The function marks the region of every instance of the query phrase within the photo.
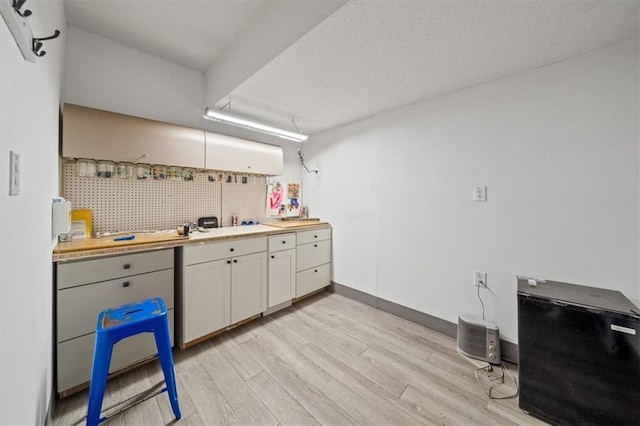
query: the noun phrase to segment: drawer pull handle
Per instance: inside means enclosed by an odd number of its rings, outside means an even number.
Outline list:
[[[314,244],[314,247],[318,247],[318,245],[316,244]]]
[[[273,259],[276,257],[273,255],[271,255],[271,258]]]
[[[128,264],[124,264],[123,267],[125,269],[130,269],[130,266],[132,265]]]
[[[233,252],[234,250],[234,248],[230,248],[230,251]]]
[[[286,244],[286,241],[282,241],[282,244]]]
[[[233,262],[236,263],[238,262],[237,259],[234,259]]]
[[[122,285],[124,287],[128,287],[130,286],[130,282],[126,281],[128,282],[123,282]]]
[[[227,260],[227,264],[230,264],[231,262],[231,260]]]
[[[318,236],[316,235],[314,235],[314,238],[318,238]]]
[[[316,269],[313,271],[316,273],[319,271]]]

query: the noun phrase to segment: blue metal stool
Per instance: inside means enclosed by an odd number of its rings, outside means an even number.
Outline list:
[[[162,298],[152,298],[114,308],[110,308],[103,311],[98,315],[92,371],[90,386],[87,425],[93,426],[105,421],[106,417],[100,418],[101,409],[106,385],[113,346],[122,339],[142,333],[153,332],[165,380],[166,387],[160,392],[168,391],[170,403],[176,419],[181,419],[177,393],[171,348],[171,343],[166,308]]]

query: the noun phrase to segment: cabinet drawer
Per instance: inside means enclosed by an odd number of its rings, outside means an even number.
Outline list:
[[[321,229],[309,231],[303,231],[297,233],[297,244],[299,245],[319,241],[331,239],[331,228],[324,228],[326,229]]]
[[[269,252],[274,252],[292,249],[296,247],[296,233],[289,233],[285,234],[276,235],[268,237],[268,248]]]
[[[326,264],[300,272],[297,273],[296,284],[296,297],[300,297],[304,295],[327,286],[331,283],[331,263]]]
[[[97,316],[103,310],[110,307],[114,307],[152,297],[162,297],[167,308],[173,308],[174,302],[174,278],[173,269],[165,270],[87,285],[64,289],[57,292],[57,341],[60,342],[90,333],[95,331]]]
[[[80,337],[57,344],[57,391],[61,392],[90,381],[94,347],[95,333]],[[121,369],[141,360],[156,354],[157,350],[153,333],[143,333],[120,341],[114,347],[109,370],[110,373]],[[170,334],[173,346],[173,335],[174,311],[172,309],[167,311],[170,329]]]
[[[326,240],[297,246],[297,271],[302,271],[310,268],[316,266],[331,262],[331,240]]]
[[[62,289],[90,283],[115,279],[123,277],[172,268],[174,264],[174,253],[172,248],[164,250],[89,260],[65,263],[59,263],[57,269],[57,288]]]
[[[212,243],[195,246],[188,246],[184,248],[184,265],[188,265],[223,259],[248,254],[265,251],[267,250],[267,244],[266,237],[259,237],[261,238],[241,239],[216,243]]]

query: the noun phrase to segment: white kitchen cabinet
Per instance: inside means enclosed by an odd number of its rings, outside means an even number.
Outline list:
[[[97,314],[105,309],[122,305],[151,297],[161,297],[167,306],[174,307],[174,301],[173,268],[148,273],[64,289],[57,292],[57,319],[58,341],[63,341],[94,332],[96,325]]]
[[[297,276],[297,297],[302,296],[327,286],[331,283],[331,264],[327,262],[327,264],[316,266],[298,273]]]
[[[204,338],[226,327],[265,311],[267,302],[267,237],[259,237],[190,246],[178,248],[178,305],[180,309],[177,330],[178,344],[183,348],[193,342]]]
[[[281,147],[209,132],[205,132],[205,168],[216,170],[223,170],[235,172],[261,174],[268,175],[282,175],[283,169],[283,151]]]
[[[230,309],[231,293],[231,260],[220,260],[188,266],[185,269],[183,312],[184,326],[184,341],[190,341],[206,335],[223,328],[231,324],[231,313]]]
[[[285,250],[292,249],[296,249],[296,234],[292,232],[288,233],[273,235],[268,237],[268,249],[270,253]]]
[[[268,239],[269,254],[268,263],[268,308],[272,308],[285,302],[292,300],[296,294],[296,234],[293,232],[269,236]],[[276,308],[276,310],[280,309],[281,307]]]
[[[235,323],[265,311],[267,303],[267,256],[265,252],[242,256],[232,259],[231,268],[231,322]]]
[[[296,275],[296,297],[301,297],[318,290],[331,284],[331,228],[322,228],[320,229],[305,231],[298,231],[296,237],[297,242],[296,255],[297,274]]]
[[[99,160],[124,161],[128,162],[179,166],[200,169],[204,168],[205,148],[204,131],[152,120],[65,103],[63,111],[62,156],[66,158],[87,158]]]
[[[174,260],[173,249],[162,250],[77,261],[61,262],[56,265],[56,293],[57,391],[62,394],[71,393],[86,386],[90,380],[97,316],[102,310],[153,297],[162,297],[165,303],[170,323],[172,342],[173,337],[174,279]],[[153,335],[145,334],[125,339],[115,345],[109,372],[113,372],[135,364],[147,358],[154,356],[157,352]]]
[[[280,251],[269,254],[268,265],[268,307],[271,308],[281,303],[291,300],[296,297],[296,249],[290,249],[288,250]]]
[[[61,290],[70,287],[74,287],[94,282],[98,282],[138,275],[163,269],[159,267],[173,268],[174,255],[173,250],[161,250],[99,258],[81,261],[57,263],[57,289]]]
[[[327,240],[323,241],[319,241],[306,244],[300,244],[297,248],[297,271],[305,270],[313,267],[331,262],[331,240]]]
[[[331,228],[321,228],[321,229],[306,231],[301,231],[297,232],[296,239],[298,245],[303,245],[309,243],[327,240],[331,240]]]

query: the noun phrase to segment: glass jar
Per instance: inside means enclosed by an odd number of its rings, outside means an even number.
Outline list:
[[[124,163],[119,163],[117,164],[115,174],[116,178],[123,179],[128,179],[132,178],[134,165],[132,163],[122,162]]]
[[[136,165],[136,178],[139,180],[151,179],[151,169],[149,165],[147,164],[140,164]]]
[[[182,168],[173,166],[172,166],[168,168],[167,172],[167,176],[169,180],[174,181],[179,181],[183,179],[183,172]]]
[[[195,177],[194,174],[194,170],[192,169],[183,169],[182,174],[182,179],[185,181],[193,181]]]
[[[114,174],[115,166],[113,162],[112,161],[100,160],[97,164],[97,176],[103,178],[111,178]]]
[[[96,163],[94,160],[86,159],[78,159],[76,164],[77,168],[77,172],[78,176],[83,177],[96,177]]]
[[[154,180],[162,180],[166,179],[167,175],[167,168],[166,166],[158,165],[154,165],[151,170],[152,176]]]

